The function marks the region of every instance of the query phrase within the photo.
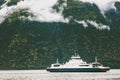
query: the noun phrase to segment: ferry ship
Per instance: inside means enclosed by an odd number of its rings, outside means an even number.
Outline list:
[[[56,63],[50,65],[52,66],[48,67],[47,66],[47,71],[54,72],[105,72],[110,70],[110,67],[105,67],[97,61],[97,58],[95,58],[95,62],[89,63],[86,62],[82,60],[80,56],[79,55],[75,55],[73,56],[72,56],[70,60],[64,64],[59,63],[58,58],[56,62]]]

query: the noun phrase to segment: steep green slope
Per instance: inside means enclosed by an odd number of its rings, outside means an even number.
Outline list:
[[[108,12],[106,12],[106,18],[103,17],[96,5],[92,5],[87,3],[77,3],[79,2],[72,0],[68,0],[68,5],[65,9],[63,13],[65,17],[67,17],[72,16],[73,18],[70,22],[69,24],[65,23],[56,22],[50,23],[42,22],[38,22],[26,20],[20,20],[18,17],[22,15],[28,16],[33,14],[28,14],[25,10],[21,10],[17,11],[14,13],[3,22],[5,23],[0,24],[0,69],[40,69],[45,68],[51,64],[51,63],[55,62],[57,58],[63,63],[70,58],[70,56],[74,54],[75,52],[79,54],[85,61],[89,62],[94,61],[94,57],[97,56],[99,61],[103,64],[111,67],[112,68],[120,68],[120,38],[119,36],[120,32],[120,23],[118,22],[120,18],[120,4],[116,2],[117,9],[117,13],[112,10]],[[75,22],[74,23],[74,19],[81,20],[86,20],[88,19],[105,24],[107,24],[111,27],[110,31],[106,30],[99,30],[95,28],[91,25],[88,26],[90,27],[85,28],[81,25]]]
[[[1,6],[4,2],[4,0],[0,0],[0,4]]]

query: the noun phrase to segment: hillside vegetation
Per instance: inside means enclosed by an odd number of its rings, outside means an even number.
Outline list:
[[[75,53],[79,54],[85,61],[89,62],[94,61],[94,57],[96,56],[98,57],[98,61],[102,63],[104,65],[109,66],[112,68],[120,68],[120,22],[119,24],[120,18],[120,3],[116,3],[117,8],[116,12],[112,11],[112,10],[105,13],[106,17],[106,18],[102,15],[96,5],[92,5],[88,3],[81,3],[74,0],[68,0],[68,5],[63,12],[64,17],[67,17],[72,16],[72,18],[69,24],[65,23],[57,22],[53,22],[49,23],[45,22],[40,22],[25,20],[21,20],[17,17],[24,15],[26,16],[31,15],[24,10],[20,10],[15,12],[9,17],[1,24],[0,25],[0,69],[44,69],[49,66],[50,66],[50,64],[55,62],[57,58],[59,59],[62,64],[68,60],[69,60],[70,56],[74,54]],[[111,30],[101,30],[97,29],[91,25],[89,23],[89,27],[86,28],[82,25],[75,22],[74,19],[81,20],[93,20],[99,23],[99,22],[110,26]]]

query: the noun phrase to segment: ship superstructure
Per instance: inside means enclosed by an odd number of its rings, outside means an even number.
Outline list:
[[[110,68],[109,67],[105,67],[97,61],[97,58],[95,58],[95,62],[89,63],[86,62],[82,60],[80,56],[79,55],[75,55],[73,56],[72,56],[70,60],[64,64],[60,64],[58,60],[57,61],[56,63],[52,64],[51,63],[51,67],[49,67],[48,66],[47,71],[54,72],[105,72],[109,70]]]

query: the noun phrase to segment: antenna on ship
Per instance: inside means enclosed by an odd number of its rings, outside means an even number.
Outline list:
[[[75,53],[75,56],[77,56],[77,53]]]
[[[98,60],[97,62],[97,57],[95,57],[95,61],[97,64]]]
[[[56,63],[59,63],[58,58],[57,59]]]

